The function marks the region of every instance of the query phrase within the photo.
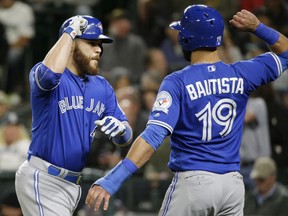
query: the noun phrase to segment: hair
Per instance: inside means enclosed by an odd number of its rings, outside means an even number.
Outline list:
[[[212,52],[216,50],[218,48],[216,47],[201,47],[199,48],[198,48],[194,50],[190,51],[192,50],[185,50],[182,48],[183,55],[185,59],[186,60],[190,62],[191,60],[191,55],[193,51],[201,50],[206,51],[210,51]]]

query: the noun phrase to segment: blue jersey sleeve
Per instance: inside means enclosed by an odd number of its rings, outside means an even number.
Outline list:
[[[33,90],[38,89],[44,91],[50,91],[54,89],[59,85],[61,76],[63,74],[57,73],[55,73],[42,63],[38,63],[31,69],[30,74],[30,84]]]
[[[179,91],[180,87],[178,86],[183,84],[175,77],[172,77],[172,74],[164,79],[160,87],[159,92],[157,95],[156,101],[154,103],[152,110],[150,114],[149,119],[147,124],[155,124],[163,127],[167,129],[171,135],[173,132],[173,130],[176,125],[178,121],[180,109],[180,101],[181,95]]]
[[[125,114],[120,107],[114,91],[112,87],[107,81],[106,79],[102,78],[105,83],[105,88],[107,96],[106,97],[107,99],[106,104],[106,108],[103,116],[112,116],[116,118],[121,121],[128,121],[126,116]]]
[[[285,69],[287,69],[287,63],[285,59],[286,58],[279,58],[279,56],[271,52],[270,52],[258,56],[248,61],[241,61],[231,65],[236,68],[237,72],[246,80],[248,84],[248,89],[246,89],[250,92],[254,90],[260,86],[264,84],[266,84],[277,79],[282,74]]]

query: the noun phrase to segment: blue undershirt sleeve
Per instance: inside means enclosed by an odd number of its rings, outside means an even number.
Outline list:
[[[154,150],[158,149],[158,148],[162,143],[164,139],[165,139],[169,132],[167,129],[161,126],[153,124],[149,124],[146,128],[140,135],[146,142],[152,146]]]

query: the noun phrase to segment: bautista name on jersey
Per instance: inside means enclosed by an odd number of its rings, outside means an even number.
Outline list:
[[[243,78],[231,77],[225,77],[227,78],[211,79],[210,79],[202,81],[198,81],[193,84],[186,85],[186,88],[190,97],[192,101],[203,96],[205,96],[213,94],[231,93],[242,94],[244,93],[244,83]]]

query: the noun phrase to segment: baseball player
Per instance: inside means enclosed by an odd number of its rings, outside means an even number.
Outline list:
[[[186,8],[180,21],[171,23],[170,27],[179,31],[178,41],[182,47],[185,58],[192,64],[167,76],[161,84],[157,98],[151,111],[146,129],[134,142],[125,159],[118,164],[105,176],[96,181],[90,189],[86,198],[86,203],[96,210],[100,208],[100,204],[104,201],[103,209],[108,209],[109,199],[119,188],[123,182],[148,160],[167,135],[171,135],[171,153],[168,165],[175,175],[162,203],[159,215],[164,216],[202,216],[207,215],[237,216],[243,215],[244,197],[244,187],[242,176],[238,173],[240,159],[239,154],[246,103],[251,92],[259,86],[276,79],[288,66],[288,39],[280,33],[260,23],[255,15],[246,10],[242,10],[236,14],[230,22],[236,29],[253,33],[267,43],[272,52],[266,53],[248,61],[243,61],[232,64],[226,64],[220,60],[217,49],[222,43],[224,22],[220,14],[213,8],[203,5],[192,5]]]
[[[100,128],[116,145],[124,147],[132,140],[132,132],[125,115],[119,107],[113,89],[103,77],[97,76],[99,60],[103,51],[102,43],[111,43],[112,39],[104,35],[101,22],[96,18],[89,16],[75,16],[65,21],[60,29],[59,39],[45,57],[43,61],[35,65],[30,72],[31,100],[32,112],[32,141],[28,153],[28,159],[21,165],[16,174],[16,191],[24,216],[42,216],[46,215],[71,216],[76,208],[81,196],[81,190],[79,183],[82,177],[81,172],[85,165],[91,143],[96,127]]]

